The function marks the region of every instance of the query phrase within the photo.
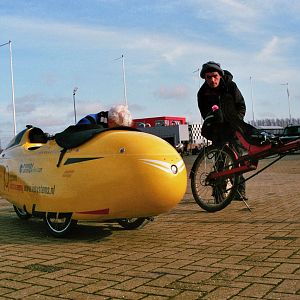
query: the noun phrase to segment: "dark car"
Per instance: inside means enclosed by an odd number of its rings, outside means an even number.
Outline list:
[[[281,139],[286,142],[300,138],[300,125],[290,125],[284,128],[283,137],[282,135]]]

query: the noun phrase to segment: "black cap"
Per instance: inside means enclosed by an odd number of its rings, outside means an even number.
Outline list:
[[[220,64],[213,61],[206,62],[208,63],[203,64],[202,69],[200,74],[201,78],[205,79],[205,73],[209,72],[213,72],[216,71],[222,76],[224,75],[224,71],[222,69]]]

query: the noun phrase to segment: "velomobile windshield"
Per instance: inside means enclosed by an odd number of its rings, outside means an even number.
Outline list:
[[[19,144],[24,134],[28,129],[24,129],[24,130],[18,133],[10,142],[6,148],[7,149]]]

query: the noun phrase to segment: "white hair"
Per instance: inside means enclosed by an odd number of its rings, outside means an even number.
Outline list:
[[[132,117],[127,105],[123,105],[119,104],[121,105],[116,105],[111,108],[108,112],[108,119],[112,120],[114,122],[119,126],[129,126],[129,128],[132,124]]]

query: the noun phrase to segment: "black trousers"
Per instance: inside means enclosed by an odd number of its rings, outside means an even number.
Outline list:
[[[237,152],[238,156],[243,156],[241,155],[245,154],[245,150],[239,142],[238,140],[234,139],[233,138],[230,142],[230,144],[234,149]],[[245,179],[243,175],[240,175],[239,178],[239,182],[238,193],[244,196],[246,191],[246,186]]]
[[[229,133],[228,135],[222,134],[218,135],[216,135],[212,141],[212,144],[215,145],[221,146],[226,144],[229,143],[230,147],[231,147],[235,150],[238,155],[238,156],[242,156],[246,151],[239,142],[236,138],[232,137],[232,134],[229,138]],[[246,185],[244,176],[242,175],[239,176],[239,181],[240,183],[237,191],[237,195],[235,196],[239,197],[240,195],[245,196],[246,189]]]

